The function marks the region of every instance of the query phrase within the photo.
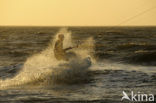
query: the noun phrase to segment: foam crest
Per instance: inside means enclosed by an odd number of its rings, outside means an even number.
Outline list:
[[[21,71],[14,77],[10,79],[2,80],[0,80],[0,88],[14,87],[14,86],[30,84],[33,85],[53,84],[60,83],[58,84],[65,83],[74,83],[79,81],[85,78],[85,74],[88,70],[88,69],[91,65],[91,51],[93,51],[94,43],[93,39],[92,38],[88,38],[81,46],[80,44],[79,48],[71,50],[71,51],[76,53],[77,57],[72,59],[68,61],[58,61],[55,59],[53,51],[55,42],[56,42],[57,38],[60,33],[64,34],[65,37],[64,42],[64,48],[74,45],[72,43],[71,35],[72,33],[66,28],[62,28],[53,38],[46,49],[40,53],[34,55],[28,58],[24,64],[24,65]]]

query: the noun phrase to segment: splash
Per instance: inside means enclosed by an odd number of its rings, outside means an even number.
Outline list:
[[[86,41],[86,42],[83,43],[77,48],[70,51],[73,52],[78,56],[68,61],[57,61],[54,56],[53,49],[54,51],[54,45],[57,39],[58,35],[58,34],[62,33],[65,37],[64,42],[64,48],[74,45],[73,41],[72,43],[71,35],[72,33],[66,28],[62,28],[54,37],[49,44],[49,45],[45,50],[40,53],[36,54],[31,57],[28,58],[24,64],[24,65],[21,71],[13,78],[4,80],[0,80],[0,88],[4,88],[20,86],[27,85],[45,85],[49,84],[51,85],[65,83],[73,83],[80,82],[86,78],[86,74],[90,67],[93,59],[91,54],[92,50],[93,52],[94,42],[92,38],[88,38]]]

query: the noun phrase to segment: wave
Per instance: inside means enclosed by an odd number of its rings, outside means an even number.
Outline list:
[[[124,60],[126,60],[131,63],[137,64],[148,65],[154,65],[152,66],[156,65],[156,51],[149,51],[140,50],[136,51],[132,54],[124,58]]]
[[[135,43],[131,42],[133,43],[128,43],[122,44],[117,46],[116,48],[122,50],[136,49],[152,50],[155,50],[156,49],[156,45],[149,44],[145,43]]]
[[[76,57],[73,58],[68,61],[59,61],[55,59],[53,51],[54,45],[54,44],[57,39],[58,34],[63,33],[65,37],[64,43],[64,47],[68,47],[72,45],[74,45],[71,38],[71,32],[69,31],[65,28],[63,28],[56,34],[53,40],[52,39],[48,47],[40,53],[34,55],[28,58],[24,64],[22,69],[21,70],[17,75],[12,78],[10,78],[3,80],[1,78],[0,83],[0,89],[13,87],[30,85],[32,86],[36,85],[35,86],[49,85],[49,86],[57,84],[61,84],[78,83],[83,81],[86,80],[87,76],[86,74],[89,69],[94,61],[95,61],[93,58],[91,53],[92,53],[94,42],[92,38],[89,38],[77,48],[70,51],[76,54]],[[83,48],[83,45],[87,45],[91,48],[84,49],[86,48]]]

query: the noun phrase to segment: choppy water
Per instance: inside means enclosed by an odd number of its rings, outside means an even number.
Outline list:
[[[6,89],[0,89],[0,102],[5,103],[5,102],[28,103],[45,103],[60,102],[64,103],[75,102],[91,102],[114,103],[121,102],[122,92],[123,90],[128,92],[132,91],[150,94],[149,93],[156,95],[156,27],[69,27],[69,31],[71,31],[72,35],[72,40],[76,43],[78,39],[80,43],[81,42],[85,42],[89,37],[93,37],[95,47],[93,53],[97,63],[93,63],[91,67],[86,71],[84,75],[79,75],[80,74],[84,74],[80,71],[78,75],[75,72],[76,77],[82,77],[80,78],[76,78],[74,82],[70,82],[75,77],[68,77],[67,83],[52,84],[42,85],[38,84],[38,81],[30,85],[14,86],[10,87]],[[0,27],[0,76],[1,80],[9,80],[9,82],[14,82],[13,79],[23,70],[24,66],[28,60],[28,58],[32,58],[34,55],[38,54],[46,49],[49,45],[49,43],[54,36],[60,29],[59,27]],[[32,72],[40,73],[38,69],[33,68]],[[43,79],[49,80],[47,76]],[[21,74],[21,80],[23,75],[24,77],[26,75]],[[85,48],[89,48],[86,45]],[[47,61],[45,65],[48,65]],[[45,73],[42,71],[41,73]],[[34,63],[34,61],[31,62]]]

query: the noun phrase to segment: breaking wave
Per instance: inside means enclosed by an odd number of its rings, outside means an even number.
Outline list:
[[[92,54],[91,54],[94,49],[94,40],[91,38],[89,38],[77,48],[70,50],[71,53],[75,53],[76,55],[77,56],[73,58],[68,61],[59,61],[55,59],[53,51],[54,45],[54,44],[57,39],[58,34],[63,33],[65,37],[64,44],[64,48],[74,45],[75,45],[72,40],[71,37],[71,32],[66,29],[68,28],[62,28],[53,38],[46,49],[39,53],[32,56],[27,59],[23,66],[21,70],[17,75],[12,78],[9,78],[4,80],[0,80],[0,89],[5,88],[20,86],[33,85],[38,86],[50,84],[50,85],[61,84],[78,83],[83,81],[87,79],[87,72],[95,60],[93,59]],[[87,46],[88,48],[85,47]]]

